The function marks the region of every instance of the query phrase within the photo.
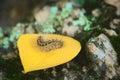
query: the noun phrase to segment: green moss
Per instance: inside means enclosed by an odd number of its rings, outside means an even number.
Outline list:
[[[110,40],[114,48],[117,53],[119,65],[120,63],[120,34],[117,36],[111,37]]]
[[[4,73],[5,79],[6,80],[20,80],[20,77],[23,75],[21,71],[22,71],[22,67],[20,61],[20,59],[18,58],[11,59],[9,60],[4,60],[1,56],[0,59],[0,69],[2,69],[2,71],[6,73]]]
[[[17,23],[16,26],[15,25],[11,31],[11,34],[9,38],[10,41],[13,42],[18,39],[18,38],[23,32],[22,28],[23,30],[25,26],[26,25],[19,23]]]
[[[0,26],[0,38],[4,37],[3,36],[3,30]]]
[[[6,36],[3,40],[3,48],[5,49],[9,48],[9,38],[7,37]]]

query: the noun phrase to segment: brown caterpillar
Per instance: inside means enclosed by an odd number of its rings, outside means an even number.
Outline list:
[[[60,48],[63,46],[63,41],[55,39],[47,40],[46,40],[41,36],[39,36],[37,40],[37,44],[39,45],[41,50],[44,51],[48,52],[49,51]]]

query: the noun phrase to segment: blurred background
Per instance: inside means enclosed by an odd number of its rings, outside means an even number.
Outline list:
[[[120,0],[0,0],[0,80],[120,80]],[[22,34],[42,34],[40,33],[51,34],[58,34],[67,36],[71,37],[75,39],[81,43],[82,49],[79,53],[74,59],[67,63],[57,66],[56,67],[43,70],[33,71],[25,74],[23,71],[23,67],[19,55],[18,47],[17,46],[17,42],[19,38]],[[73,45],[72,43],[71,46]]]

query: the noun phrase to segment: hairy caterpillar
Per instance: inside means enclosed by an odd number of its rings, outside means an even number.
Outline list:
[[[39,45],[41,50],[43,51],[47,51],[45,52],[49,51],[60,48],[63,46],[63,41],[56,39],[46,40],[41,36],[39,36],[37,40],[37,44]]]

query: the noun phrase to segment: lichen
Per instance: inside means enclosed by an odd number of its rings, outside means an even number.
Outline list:
[[[0,28],[0,36],[1,34],[0,38],[1,36],[0,41],[0,46],[5,49],[7,49],[11,46],[9,45],[13,43],[15,42],[16,42],[16,41],[20,35],[24,33],[24,30],[25,24],[18,23],[15,27],[12,27],[12,29],[9,33],[8,36],[4,36],[5,34],[6,33],[2,31],[2,28]]]
[[[37,27],[35,28],[39,31],[37,32],[44,33],[55,33],[57,29],[58,30],[61,31],[60,27],[63,27],[64,22],[66,18],[71,17],[73,18],[73,20],[72,23],[73,26],[82,27],[84,27],[84,31],[87,31],[91,29],[92,21],[94,20],[89,21],[91,20],[88,20],[88,19],[85,15],[84,9],[82,12],[82,10],[78,12],[79,15],[76,17],[76,16],[74,12],[74,8],[72,4],[73,3],[68,2],[70,3],[67,3],[65,7],[60,10],[59,11],[57,6],[55,6],[51,7],[51,12],[49,18],[48,16],[48,21],[47,19],[44,23],[36,22],[35,23]],[[74,19],[74,18],[78,18],[76,19]],[[75,15],[75,16],[73,16],[73,15]],[[91,19],[93,19],[92,17]]]

